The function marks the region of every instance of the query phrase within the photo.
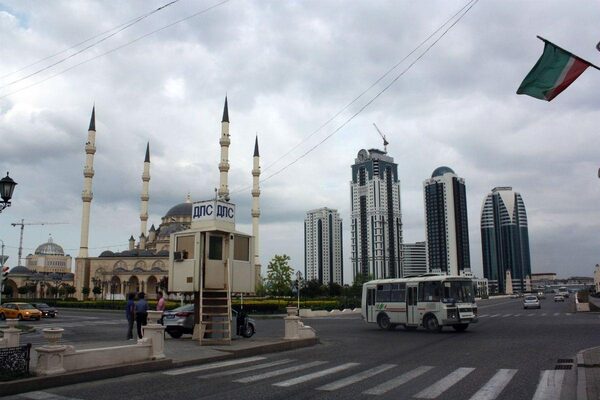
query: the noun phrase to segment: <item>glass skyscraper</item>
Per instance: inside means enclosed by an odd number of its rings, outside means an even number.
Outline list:
[[[318,279],[319,283],[327,285],[333,283],[343,285],[342,221],[336,209],[321,208],[308,211],[304,223],[305,274],[304,275],[307,281]]]
[[[431,177],[424,182],[424,190],[426,233],[427,259],[430,272],[444,273],[451,275],[471,275],[466,194],[464,179],[457,176],[452,169],[443,166],[434,170]]]
[[[377,279],[399,277],[403,276],[401,263],[402,225],[400,202],[400,182],[398,178],[398,167],[394,160],[383,151],[376,149],[365,150],[361,149],[358,154],[352,169],[351,194],[351,246],[352,252],[351,259],[355,277],[360,274]]]
[[[531,276],[531,268],[528,233],[527,217],[524,203],[520,194],[513,191],[511,187],[496,187],[484,199],[481,216],[481,229],[484,277],[488,279],[491,293],[495,292],[504,293],[506,289],[506,271],[510,270],[512,279],[513,289],[522,291],[526,287],[525,282],[526,278]]]

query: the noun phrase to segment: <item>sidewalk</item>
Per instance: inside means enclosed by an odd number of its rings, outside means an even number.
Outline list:
[[[581,351],[577,355],[577,400],[593,400],[600,399],[600,347],[596,347]]]
[[[0,397],[38,390],[84,382],[119,377],[126,375],[207,363],[222,360],[283,351],[312,346],[319,343],[319,338],[292,340],[287,340],[276,338],[254,338],[248,339],[236,338],[231,341],[231,345],[201,346],[195,341],[190,338],[165,340],[165,359],[155,360],[80,371],[50,376],[34,377],[4,382],[0,382]],[[89,342],[75,346],[78,350],[122,345],[122,342],[113,342]],[[36,353],[32,348],[31,372],[35,369]]]

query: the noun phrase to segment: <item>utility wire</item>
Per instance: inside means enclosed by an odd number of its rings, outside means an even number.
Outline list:
[[[180,0],[175,0],[158,8],[110,29],[100,33],[80,42],[71,46],[70,47],[59,52],[38,60],[7,74],[0,76],[0,79],[3,79],[50,59],[76,48],[88,42],[118,29],[118,31],[111,35],[74,54],[50,66],[36,72],[35,74],[40,72],[68,59],[101,42],[116,34],[151,15],[179,1]],[[33,74],[9,83],[4,86],[8,86],[19,81],[27,78],[33,75]]]
[[[1,96],[0,99],[2,99],[27,89],[33,87],[82,65],[119,50],[137,42],[155,33],[162,31],[175,25],[205,13],[224,4],[229,2],[231,0],[224,0],[222,1],[176,21],[157,29],[140,36],[124,44],[119,46],[93,57],[76,64],[50,76],[44,79]]]
[[[451,29],[468,13],[479,0],[473,0],[465,11],[449,26],[443,31],[443,33],[421,52],[417,58],[413,61],[382,89],[357,111],[336,128],[328,135],[318,143],[309,149],[301,155],[275,172],[260,180],[261,183],[266,181],[276,176],[309,154],[337,133],[362,112],[393,85],[401,77],[407,72],[420,60],[428,53],[430,49],[438,43],[447,33]],[[235,193],[242,191],[241,190],[233,193]]]
[[[341,114],[345,111],[362,97],[392,72],[426,43],[469,6],[472,3],[476,0],[469,0],[464,6],[448,19],[426,38],[416,47],[388,70],[367,88],[330,118],[323,123],[314,131],[295,145],[287,152],[265,167],[264,171],[268,170],[291,153],[300,146],[330,123]]]

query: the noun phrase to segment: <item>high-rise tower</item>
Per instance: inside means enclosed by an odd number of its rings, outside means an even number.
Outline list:
[[[260,269],[261,267],[259,255],[259,223],[260,213],[259,198],[260,194],[259,179],[261,173],[258,140],[256,135],[253,159],[253,165],[252,174],[253,178],[252,199],[252,208],[251,212],[252,220],[252,225],[254,241],[254,261],[258,276],[260,276]]]
[[[217,195],[220,200],[229,201],[228,177],[228,173],[230,166],[228,158],[228,154],[230,142],[229,127],[228,105],[226,96],[225,101],[222,122],[222,128],[221,137],[219,142],[221,147],[221,160],[218,166],[220,173],[220,184]]]
[[[430,272],[435,272],[453,275],[471,275],[468,228],[467,207],[466,193],[464,179],[457,176],[452,169],[442,166],[433,171],[432,177],[424,182],[427,259]]]
[[[149,141],[147,145],[143,171],[142,178],[143,186],[142,184],[141,203],[141,211],[140,215],[141,227],[141,234],[146,235],[147,229],[148,211],[149,191],[150,171],[150,166]],[[141,248],[141,242],[140,245]]]
[[[88,131],[88,137],[85,145],[86,161],[83,172],[84,178],[84,182],[82,194],[83,207],[82,208],[82,222],[81,229],[80,248],[78,256],[80,258],[88,257],[88,249],[89,227],[91,202],[93,197],[92,186],[92,179],[94,175],[93,162],[96,150],[95,143],[95,136],[96,132],[95,123],[95,107],[94,105]]]
[[[343,261],[342,238],[342,221],[337,211],[329,208],[322,208],[308,211],[304,223],[305,276],[306,281],[317,280],[322,284],[327,285],[333,283],[343,285]]]
[[[351,220],[352,230],[351,242],[353,270],[356,277],[359,273],[365,276],[371,275],[374,279],[397,277],[403,277],[401,261],[402,227],[400,196],[400,184],[397,165],[385,152],[377,149],[363,150],[359,152],[352,169],[351,194]]]
[[[496,187],[485,198],[482,206],[481,219],[482,248],[484,277],[489,281],[490,293],[506,293],[507,285],[506,278],[508,269],[512,278],[512,287],[516,290],[525,291],[526,280],[531,274],[527,216],[525,207],[522,197],[518,192],[514,192],[511,187]]]

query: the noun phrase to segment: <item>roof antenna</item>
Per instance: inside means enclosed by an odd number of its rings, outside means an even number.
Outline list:
[[[384,151],[387,155],[387,146],[389,143],[386,138],[386,137],[377,126],[374,122],[373,125],[378,132],[382,138],[383,139]]]

